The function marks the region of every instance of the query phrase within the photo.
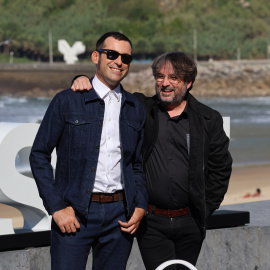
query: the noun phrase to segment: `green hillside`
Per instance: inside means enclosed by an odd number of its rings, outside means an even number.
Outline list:
[[[137,59],[151,58],[164,51],[181,50],[194,54],[194,38],[197,38],[197,56],[199,60],[218,59],[236,59],[237,49],[241,52],[241,58],[249,59],[253,58],[262,59],[267,57],[267,43],[270,43],[270,1],[264,0],[132,0],[34,0],[0,0],[0,41],[12,39],[11,44],[0,47],[0,51],[5,52],[14,51],[16,57],[26,57],[31,59],[48,61],[49,50],[48,39],[48,32],[52,31],[53,43],[53,48],[55,60],[61,60],[62,57],[57,48],[57,39],[66,39],[71,46],[75,41],[80,40],[87,46],[87,53],[79,57],[83,59],[89,59],[89,54],[95,47],[95,42],[100,35],[108,31],[119,31],[125,33],[133,42],[135,55]]]

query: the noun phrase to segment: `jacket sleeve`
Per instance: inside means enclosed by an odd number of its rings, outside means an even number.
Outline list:
[[[137,207],[142,208],[146,210],[148,206],[148,195],[146,185],[146,180],[142,165],[142,150],[141,152],[144,136],[144,130],[145,118],[146,118],[145,114],[145,110],[143,106],[141,104],[141,122],[142,128],[140,132],[140,135],[138,140],[135,154],[133,164],[133,173],[135,181],[136,186],[136,190],[135,205]]]
[[[143,93],[135,92],[133,94],[141,103],[145,105],[146,100],[147,102],[148,97],[146,97]]]
[[[232,167],[232,158],[228,150],[229,144],[229,139],[226,135],[223,129],[223,120],[220,114],[216,112],[213,117],[214,119],[210,121],[211,125],[210,129],[208,133],[209,139],[209,148],[208,159],[206,167],[206,189],[205,193],[206,207],[206,217],[209,217],[220,205],[228,188]]]
[[[30,157],[30,164],[33,175],[37,185],[40,196],[42,198],[44,206],[49,214],[54,214],[53,213],[66,207],[58,188],[54,176],[53,169],[51,163],[51,155],[55,147],[57,147],[58,142],[63,130],[65,121],[64,120],[64,116],[61,110],[61,100],[58,93],[52,101],[49,106],[46,112],[38,131],[31,150]]]

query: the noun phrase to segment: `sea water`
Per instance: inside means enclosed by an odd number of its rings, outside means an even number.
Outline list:
[[[248,98],[225,98],[201,99],[202,102],[219,111],[222,116],[230,116],[230,122],[231,134],[230,141],[230,151],[234,159],[233,165],[236,166],[257,165],[264,164],[270,164],[270,97],[252,97]]]
[[[249,98],[207,98],[200,99],[201,102],[219,111],[222,116],[229,116],[231,125],[230,151],[233,157],[233,166],[242,166],[266,164],[270,164],[270,97],[251,97]],[[39,123],[42,119],[51,99],[42,97],[34,98],[28,98],[24,97],[18,98],[3,96],[0,99],[0,122],[11,122],[24,123],[35,122]]]

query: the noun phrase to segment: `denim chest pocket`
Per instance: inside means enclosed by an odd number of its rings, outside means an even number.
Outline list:
[[[136,133],[135,134],[141,131],[142,127],[140,122],[135,120],[127,120],[127,127],[128,127],[127,132],[128,134],[132,134]]]
[[[69,131],[69,140],[70,148],[72,149],[72,153],[76,153],[79,151],[77,150],[85,149],[87,145],[91,138],[91,116],[85,115],[81,115],[77,114],[79,115],[66,115],[66,123],[68,127]]]
[[[128,147],[132,152],[135,151],[142,127],[140,121],[132,120],[127,120],[126,123],[126,139]]]

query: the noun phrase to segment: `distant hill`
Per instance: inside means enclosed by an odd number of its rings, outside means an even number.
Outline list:
[[[0,0],[0,42],[11,39],[12,43],[0,46],[0,51],[6,53],[12,50],[17,58],[22,56],[41,61],[48,61],[49,48],[48,41],[48,34],[50,30],[53,38],[53,48],[55,60],[62,60],[62,56],[57,50],[57,39],[66,39],[71,45],[76,41],[81,39],[87,47],[87,52],[79,58],[89,60],[89,53],[94,50],[97,38],[107,31],[119,31],[124,33],[132,40],[134,47],[134,54],[137,59],[143,59],[152,58],[165,51],[184,51],[197,56],[198,60],[219,59],[236,59],[237,55],[244,59],[264,59],[267,55],[267,45],[270,41],[270,1],[262,0],[124,0],[31,0],[24,1],[19,0]]]

